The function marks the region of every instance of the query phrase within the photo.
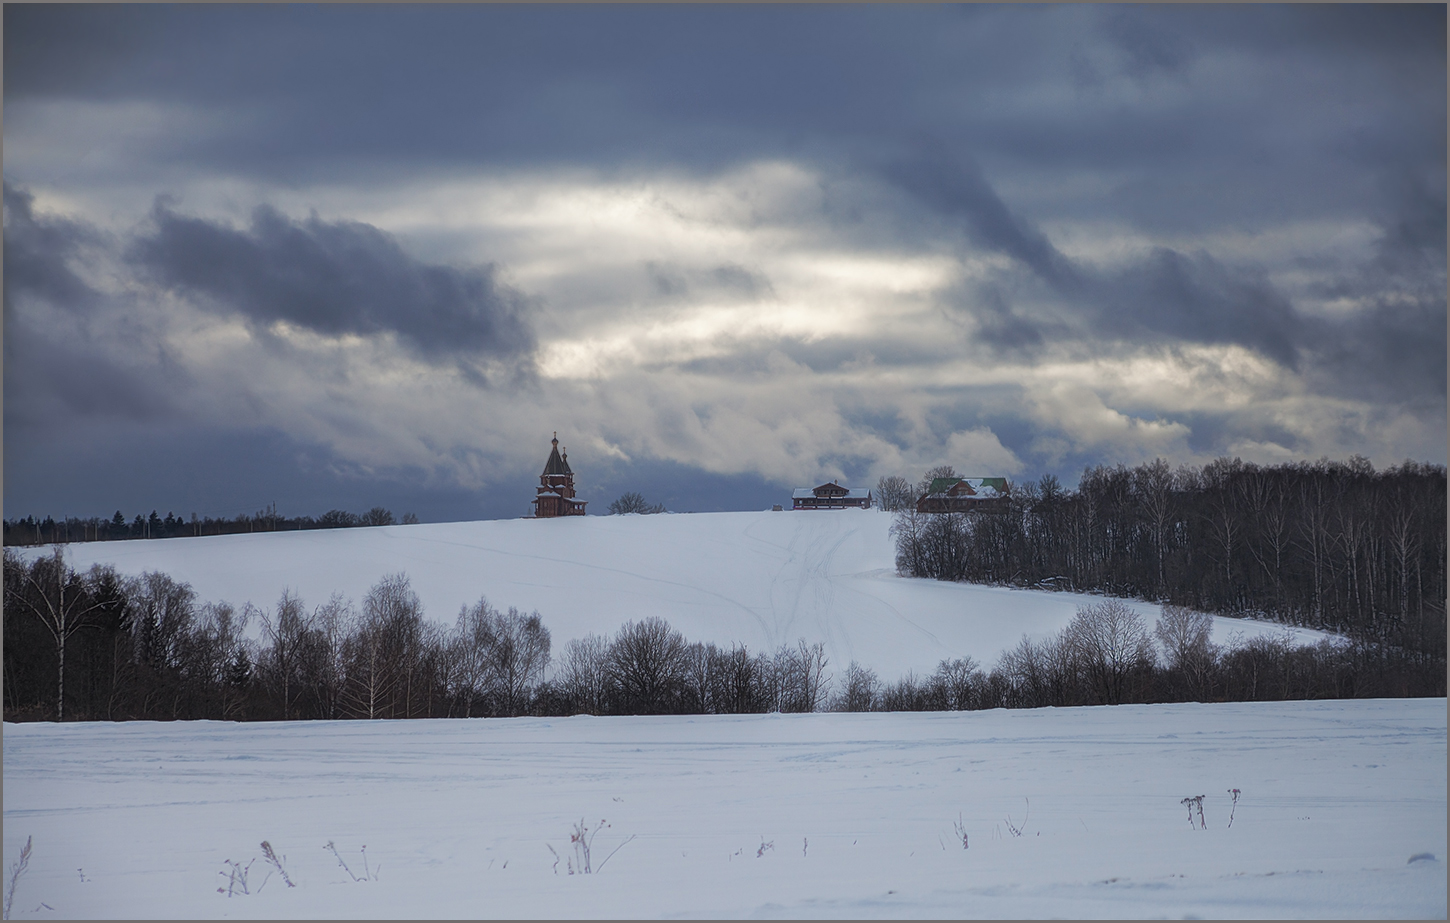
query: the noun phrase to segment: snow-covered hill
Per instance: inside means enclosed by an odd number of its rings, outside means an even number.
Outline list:
[[[691,641],[744,644],[756,652],[803,639],[824,642],[833,669],[843,669],[854,658],[890,681],[908,671],[930,672],[942,658],[972,656],[987,668],[1023,635],[1040,636],[1060,630],[1089,597],[896,577],[890,515],[879,511],[838,511],[718,513],[504,520],[72,545],[67,553],[76,567],[109,562],[128,575],[156,569],[191,584],[202,600],[272,607],[285,588],[315,607],[336,591],[360,604],[369,587],[387,573],[406,572],[431,618],[452,623],[461,607],[485,596],[496,606],[539,611],[557,646],[591,632],[611,634],[625,622],[655,615],[665,618]],[[1280,625],[1218,618],[1214,640],[1285,631]],[[1157,605],[1136,603],[1150,623],[1160,614]],[[1294,631],[1305,643],[1321,637],[1313,631]]]

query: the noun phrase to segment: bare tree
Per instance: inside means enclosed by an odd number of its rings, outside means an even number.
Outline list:
[[[562,657],[559,681],[566,694],[577,708],[594,715],[602,714],[605,707],[608,682],[608,665],[609,643],[607,638],[591,633],[583,638],[571,640],[566,646]]]
[[[128,583],[129,605],[133,614],[134,651],[143,691],[142,712],[153,713],[158,710],[176,719],[189,692],[181,672],[185,650],[195,617],[195,594],[189,584],[178,582],[161,572],[146,572]],[[169,700],[169,708],[160,709],[160,703]]]
[[[912,485],[903,477],[897,475],[881,476],[876,487],[876,499],[881,509],[890,512],[902,510],[913,504],[916,498],[913,494]]]
[[[809,644],[802,638],[795,647],[784,645],[778,648],[772,660],[770,673],[773,684],[772,707],[780,712],[793,713],[813,712],[824,703],[829,686],[829,678],[823,671],[828,662],[822,643]]]
[[[841,691],[834,704],[835,710],[851,712],[866,712],[874,709],[879,695],[880,683],[875,672],[853,660],[848,665]]]
[[[241,662],[251,663],[245,633],[252,609],[244,608],[239,615],[232,606],[224,602],[203,605],[196,633],[201,646],[206,651],[203,660],[206,675],[205,684],[215,691],[219,705],[219,717],[225,720],[234,719],[242,712],[243,692],[233,680],[237,666]]]
[[[422,652],[422,606],[406,575],[400,573],[385,577],[372,587],[364,600],[362,633],[366,638],[365,644],[370,664],[376,664],[383,672],[374,678],[378,683],[377,690],[388,692],[386,704],[388,717],[412,717],[414,687]]]
[[[653,514],[665,512],[665,507],[661,505],[650,505],[640,492],[627,492],[609,504],[609,512],[614,515],[625,514]]]
[[[27,568],[10,549],[5,549],[4,565],[7,572],[13,572],[18,579],[18,592],[11,592],[12,580],[5,580],[7,606],[16,606],[33,614],[51,636],[58,660],[56,695],[56,713],[58,721],[64,721],[66,645],[70,638],[88,626],[88,616],[105,605],[105,600],[95,598],[88,592],[87,581],[66,564],[63,547],[57,545],[48,557],[38,559]]]
[[[460,613],[457,632],[464,639],[460,675],[466,678],[475,690],[486,692],[497,701],[501,714],[518,715],[528,703],[531,690],[541,681],[548,662],[551,643],[549,630],[543,626],[537,611],[525,616],[512,606],[505,614],[496,610],[483,597],[478,603]]]
[[[684,678],[686,644],[682,635],[660,617],[649,617],[638,623],[627,623],[619,632],[610,647],[609,660],[609,678],[619,698],[618,704],[626,713],[641,714],[667,713],[675,709]]]
[[[313,701],[317,717],[332,719],[339,717],[339,709],[346,673],[344,641],[353,629],[355,614],[350,603],[339,594],[333,593],[328,602],[314,611],[298,660],[302,679],[307,685],[307,692]]]
[[[1172,605],[1164,605],[1161,616],[1155,625],[1154,634],[1162,648],[1170,674],[1177,675],[1186,686],[1188,694],[1197,701],[1203,701],[1208,697],[1216,654],[1210,641],[1213,620],[1211,615]]]
[[[941,661],[932,679],[933,692],[940,700],[939,707],[944,710],[967,710],[976,706],[979,696],[977,690],[985,680],[976,662],[971,656]]]
[[[1066,630],[1066,636],[1079,658],[1087,679],[1106,704],[1121,704],[1129,681],[1136,674],[1152,668],[1153,654],[1147,631],[1141,619],[1127,604],[1115,599],[1109,599],[1094,605],[1080,607]]]
[[[379,506],[371,509],[361,517],[361,524],[367,526],[387,526],[395,524],[394,516],[391,511]]]
[[[343,653],[346,669],[340,700],[347,713],[360,718],[375,719],[384,717],[394,696],[396,682],[387,662],[383,633],[373,625],[363,624],[345,640]]]
[[[1151,464],[1145,465],[1135,470],[1133,481],[1134,493],[1143,517],[1152,535],[1157,568],[1155,593],[1162,594],[1167,584],[1165,573],[1166,544],[1176,507],[1173,475],[1167,461],[1157,457]]]
[[[896,570],[902,575],[915,577],[936,576],[928,572],[928,557],[927,536],[928,528],[933,518],[932,514],[919,513],[914,505],[909,505],[904,509],[897,512],[890,528],[890,534],[896,542]]]
[[[313,620],[307,615],[302,599],[289,589],[284,591],[278,602],[274,616],[268,616],[265,612],[259,613],[264,635],[271,643],[264,651],[260,666],[263,677],[281,697],[283,721],[292,718],[293,694],[297,687],[299,655]]]

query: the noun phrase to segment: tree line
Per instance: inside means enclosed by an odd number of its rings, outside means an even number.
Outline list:
[[[899,506],[894,528],[898,571],[904,575],[1025,587],[1050,588],[1142,598],[1225,615],[1260,617],[1342,633],[1356,639],[1393,646],[1444,666],[1446,650],[1446,468],[1412,461],[1379,472],[1358,455],[1346,463],[1324,461],[1264,466],[1223,457],[1203,467],[1171,467],[1162,459],[1133,468],[1099,466],[1086,469],[1076,490],[1064,490],[1052,475],[1011,487],[1009,503],[998,513],[918,514],[909,502]]]
[[[288,531],[394,525],[398,522],[391,511],[379,506],[359,515],[335,508],[315,518],[310,516],[291,517],[279,516],[274,505],[251,514],[242,513],[232,518],[197,517],[194,512],[189,520],[170,512],[162,519],[154,509],[147,517],[139,513],[129,521],[119,509],[110,519],[65,517],[58,521],[49,516],[40,521],[33,516],[3,521],[3,545],[29,546],[61,543],[202,536],[277,531]],[[412,513],[404,513],[401,524],[414,524],[420,520]]]
[[[638,714],[818,710],[824,701],[823,646],[785,646],[770,655],[690,643],[658,617],[630,623],[610,639],[594,635],[569,642],[548,680],[552,637],[538,614],[498,609],[484,599],[462,608],[451,628],[427,618],[405,574],[383,577],[356,606],[337,595],[310,610],[296,594],[285,592],[271,610],[200,602],[191,587],[157,571],[127,579],[107,565],[76,572],[59,548],[28,563],[10,548],[4,555],[4,706],[6,719],[307,719],[511,716],[525,714]]]
[[[611,515],[633,514],[655,514],[667,512],[666,507],[662,504],[649,504],[642,494],[635,492],[626,492],[610,504],[608,508]]]
[[[1024,639],[987,671],[970,658],[943,660],[932,675],[882,682],[869,667],[853,662],[837,677],[822,645],[800,641],[769,652],[690,641],[657,616],[627,623],[611,636],[593,634],[569,641],[557,657],[539,613],[497,608],[484,598],[462,608],[451,627],[428,619],[405,574],[387,575],[371,587],[359,607],[337,595],[311,609],[296,594],[285,591],[271,610],[200,602],[190,586],[156,571],[128,578],[101,564],[77,573],[59,548],[28,563],[10,548],[4,552],[4,713],[6,720],[218,719],[223,720],[381,719],[593,714],[735,714],[772,712],[944,710],[1149,702],[1248,700],[1369,696],[1445,695],[1444,669],[1395,646],[1363,639],[1294,646],[1287,635],[1212,644],[1210,615],[1169,604],[1152,629],[1123,602],[1111,598],[1082,608],[1064,631],[1043,640]]]

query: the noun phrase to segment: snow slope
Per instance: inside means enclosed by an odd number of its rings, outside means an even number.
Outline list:
[[[255,723],[6,724],[3,731],[4,861],[7,869],[31,835],[35,854],[16,891],[13,919],[124,918],[1027,917],[1445,918],[1446,912],[1446,700],[1445,699],[1164,705],[950,713]],[[610,824],[593,841],[593,875],[569,877],[570,829],[581,820]],[[218,893],[227,859],[252,864],[247,895]],[[290,889],[260,858],[263,839],[274,846],[295,886]],[[1192,827],[1180,799],[1202,793],[1206,830]],[[376,870],[376,879],[355,882],[324,847],[330,841],[358,877]]]
[[[470,522],[71,545],[68,552],[78,568],[103,561],[130,575],[156,569],[191,583],[202,599],[271,608],[286,587],[315,607],[337,591],[359,604],[370,586],[387,573],[406,572],[431,618],[451,623],[462,607],[485,595],[496,606],[539,611],[559,651],[568,640],[593,632],[611,634],[627,621],[661,615],[693,642],[743,643],[756,652],[801,639],[824,642],[833,669],[841,670],[855,658],[889,681],[909,671],[929,674],[941,659],[972,655],[986,668],[1025,634],[1039,636],[1060,630],[1089,597],[896,577],[890,515],[879,511],[836,511],[675,514]],[[1214,640],[1286,631],[1279,625],[1218,618]],[[1157,605],[1135,603],[1150,623],[1160,615]],[[1293,629],[1300,642],[1311,643],[1323,635]]]

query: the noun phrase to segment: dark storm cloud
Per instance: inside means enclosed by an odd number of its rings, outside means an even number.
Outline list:
[[[1409,170],[1402,170],[1385,178],[1384,185],[1390,188],[1390,208],[1381,221],[1383,233],[1377,247],[1377,264],[1373,267],[1380,275],[1376,282],[1393,282],[1398,279],[1429,277],[1440,284],[1438,294],[1444,295],[1443,285],[1447,242],[1447,199],[1443,173],[1429,181]],[[1438,189],[1430,184],[1437,179]]]
[[[975,335],[978,340],[993,348],[1004,352],[1029,356],[1044,344],[1044,333],[1042,325],[1020,316],[1014,312],[1008,299],[999,286],[988,284],[977,287],[975,292],[967,296],[973,300],[971,310],[978,325]]]
[[[1012,257],[1054,287],[1066,291],[1078,290],[1082,284],[1075,266],[1054,247],[1044,235],[1012,213],[987,182],[975,164],[959,161],[940,146],[933,146],[918,157],[887,164],[883,169],[884,175],[917,198],[923,205],[954,222],[965,231],[969,242],[978,248]]]
[[[5,104],[61,99],[165,101],[237,116],[199,130],[191,125],[162,137],[124,168],[141,174],[168,166],[202,166],[290,183],[371,175],[402,165],[413,175],[491,165],[723,168],[750,158],[790,157],[829,165],[900,152],[907,139],[928,133],[971,148],[984,163],[1047,171],[1135,171],[1103,196],[1059,198],[1058,212],[1117,210],[1145,227],[1203,227],[1206,220],[1253,224],[1270,214],[1333,214],[1349,203],[1360,209],[1383,194],[1364,187],[1345,147],[1359,137],[1444,171],[1444,8],[1282,6],[1223,9],[1196,6],[928,7],[819,6],[177,5],[106,7],[25,4],[5,7]],[[1071,94],[1073,54],[1102,72],[1097,87]],[[1172,86],[1175,96],[1146,107],[1111,79],[1121,73],[1142,93]],[[1202,67],[1227,55],[1248,56],[1224,73]]]
[[[6,95],[24,94],[96,96],[121,91],[138,78],[134,67],[150,58],[152,68],[165,68],[164,59],[153,53],[162,49],[166,38],[161,31],[162,20],[135,6],[119,4],[60,5],[52,8],[23,4],[4,9],[4,73]],[[152,70],[141,79],[153,79],[159,75]]]
[[[283,514],[319,516],[331,508],[361,513],[379,504],[391,509],[397,519],[411,511],[427,522],[523,516],[533,493],[524,474],[481,491],[441,482],[427,472],[404,466],[363,471],[329,447],[290,436],[271,428],[229,428],[220,422],[209,424],[102,420],[51,433],[45,443],[8,439],[5,450],[5,517],[110,516],[118,507],[127,518],[152,511],[223,518],[253,513],[274,503]]]
[[[103,420],[147,421],[172,417],[177,412],[170,395],[194,383],[172,363],[162,361],[143,371],[118,364],[105,346],[76,337],[51,338],[7,309],[4,351],[4,425],[17,439],[11,446],[37,436],[46,438],[57,429],[81,420],[91,423]]]
[[[1197,55],[1192,43],[1180,32],[1155,17],[1142,15],[1137,9],[1115,7],[1107,15],[1103,30],[1125,57],[1124,70],[1136,79],[1144,81],[1176,75],[1191,65]]]
[[[1224,19],[1200,13],[1193,18],[1195,27],[1216,41],[1282,55],[1288,51],[1328,56],[1350,54],[1359,57],[1372,56],[1384,62],[1403,64],[1414,58],[1445,57],[1446,7],[1442,4],[1399,3],[1395,4],[1323,4],[1294,5],[1267,4],[1245,9],[1245,17]]]
[[[1407,404],[1443,414],[1447,377],[1447,326],[1445,301],[1435,302],[1383,302],[1348,319],[1336,322],[1320,321],[1311,325],[1306,335],[1306,349],[1313,358],[1312,385],[1322,393],[1371,399],[1389,404]]]
[[[1231,269],[1205,253],[1187,255],[1160,246],[1129,268],[1100,281],[1096,286],[1097,321],[1111,329],[1102,331],[1106,339],[1117,333],[1131,333],[1134,327],[1173,339],[1204,343],[1236,343],[1252,348],[1292,369],[1298,365],[1297,344],[1302,326],[1288,300],[1258,272]]]
[[[1070,325],[1060,334],[1119,342],[1183,340],[1204,343],[1236,343],[1253,348],[1292,369],[1297,363],[1296,338],[1301,325],[1289,301],[1258,273],[1229,268],[1205,253],[1187,255],[1165,247],[1154,248],[1123,269],[1104,273],[1078,264],[1063,254],[1027,220],[1012,212],[972,163],[955,163],[939,149],[913,160],[886,165],[882,173],[962,231],[972,248],[1008,256],[1049,289]],[[1015,350],[1041,343],[1045,328],[1017,315],[1000,285],[981,288],[981,300],[967,307],[977,317],[985,342]]]
[[[167,287],[203,296],[262,325],[281,320],[327,335],[395,333],[427,357],[466,356],[509,358],[530,354],[536,342],[524,316],[527,306],[523,296],[497,281],[492,266],[463,269],[425,264],[409,256],[391,235],[365,223],[352,221],[326,222],[315,216],[296,222],[267,206],[257,208],[246,231],[178,213],[159,202],[151,215],[155,230],[135,240],[129,255]]]
[[[4,184],[4,413],[6,426],[25,431],[21,438],[75,418],[145,420],[168,414],[172,405],[167,393],[183,378],[175,364],[167,361],[163,351],[153,347],[146,350],[153,362],[145,375],[116,362],[111,353],[119,344],[109,337],[97,342],[88,323],[99,315],[118,310],[114,297],[97,291],[76,272],[73,264],[108,246],[106,236],[85,222],[34,213],[34,197],[28,190]],[[44,320],[44,312],[53,308],[72,315],[75,322],[57,326]]]
[[[34,197],[29,191],[14,187],[6,181],[3,188],[4,226],[4,297],[9,317],[12,296],[24,294],[37,296],[59,307],[75,309],[90,303],[97,297],[95,292],[74,270],[70,264],[84,246],[96,244],[100,235],[85,223],[52,216],[35,216],[33,209]]]

